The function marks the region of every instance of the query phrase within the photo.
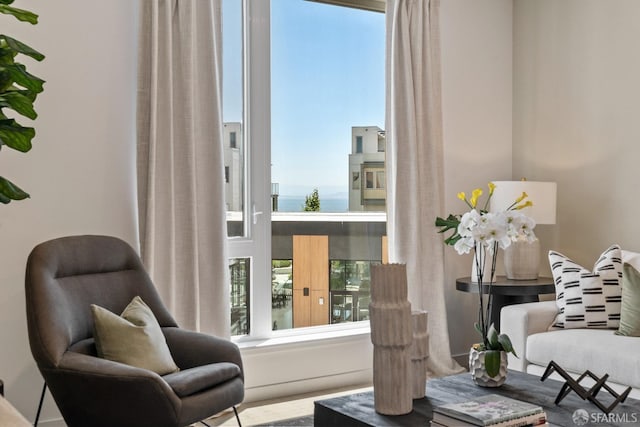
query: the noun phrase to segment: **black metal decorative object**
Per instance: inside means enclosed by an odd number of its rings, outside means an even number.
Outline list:
[[[620,395],[605,383],[609,376],[607,373],[601,378],[600,378],[587,369],[578,379],[574,379],[555,362],[551,361],[548,365],[544,373],[541,378],[543,382],[549,375],[555,371],[566,380],[555,400],[557,406],[572,390],[584,400],[588,400],[594,404],[602,411],[607,415],[620,403],[625,401],[632,388],[630,386]],[[596,398],[599,392],[603,388],[616,399],[607,407]],[[588,390],[579,384],[587,376],[594,380],[595,384]]]

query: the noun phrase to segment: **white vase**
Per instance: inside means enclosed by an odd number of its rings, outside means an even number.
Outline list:
[[[489,251],[485,249],[480,250],[485,252],[481,257],[479,251],[475,251],[472,259],[471,282],[476,284],[478,281],[478,268],[479,262],[476,262],[476,258],[482,258],[484,262],[482,281],[482,283],[489,283],[489,279],[491,275],[493,256]],[[494,270],[492,281],[496,281],[495,280],[496,275]]]
[[[538,278],[538,274],[540,261],[540,241],[536,238],[532,243],[525,240],[519,240],[510,244],[504,251],[504,259],[505,273],[508,279],[515,280],[534,280]]]
[[[485,367],[485,352],[477,350],[476,348],[472,346],[469,355],[469,370],[475,383],[480,386],[487,387],[499,387],[504,384],[507,374],[507,368],[508,360],[506,351],[501,351],[500,354],[501,360],[498,374],[492,377],[487,374]]]

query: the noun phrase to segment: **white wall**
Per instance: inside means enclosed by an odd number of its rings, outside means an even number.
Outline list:
[[[475,1],[471,0],[443,0],[441,5],[442,81],[445,170],[445,210],[442,215],[465,212],[466,207],[455,195],[462,190],[469,194],[474,188],[483,187],[486,191],[489,180],[511,180],[512,168],[512,0]],[[477,319],[478,295],[455,291],[455,277],[470,276],[472,263],[471,256],[459,256],[452,247],[445,247],[445,252],[448,320],[452,354],[468,354],[469,348],[479,337],[473,326]]]
[[[638,220],[637,164],[640,157],[640,122],[638,118],[638,101],[640,97],[640,56],[638,52],[640,4],[637,0],[546,0],[528,1],[516,0],[514,6],[514,172],[541,180],[552,180],[558,182],[558,221],[541,239],[544,249],[554,248],[586,266],[591,266],[601,252],[614,242],[625,248],[640,251],[640,227]]]
[[[46,55],[46,60],[39,64],[26,58],[30,71],[48,81],[36,104],[39,117],[35,123],[37,133],[32,151],[24,155],[5,148],[0,153],[0,174],[13,180],[31,194],[31,199],[0,206],[0,377],[4,381],[7,398],[30,420],[34,419],[42,383],[29,349],[26,325],[24,293],[24,276],[25,262],[29,252],[39,242],[60,236],[75,234],[109,234],[123,238],[135,246],[137,238],[135,206],[135,158],[136,32],[135,28],[137,2],[129,0],[113,0],[89,3],[81,0],[36,1],[19,0],[13,5],[39,13],[41,22],[36,26],[19,22],[5,15],[0,15],[3,32],[31,45]],[[60,418],[53,401],[47,399],[41,420]]]

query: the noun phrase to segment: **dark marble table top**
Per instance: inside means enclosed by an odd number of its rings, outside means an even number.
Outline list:
[[[548,379],[543,382],[536,376],[510,370],[505,384],[498,388],[483,388],[474,384],[469,373],[428,380],[426,386],[426,398],[414,400],[412,413],[399,416],[387,416],[376,413],[374,407],[373,392],[358,393],[315,402],[314,419],[314,426],[428,426],[432,416],[432,408],[439,405],[463,401],[488,394],[497,394],[539,405],[545,410],[550,425],[561,426],[575,426],[573,419],[574,412],[580,409],[585,410],[590,418],[589,426],[621,426],[640,425],[640,401],[629,398],[618,406],[608,415],[604,414],[594,405],[582,399],[574,393],[569,394],[559,405],[555,405],[554,401],[563,383],[555,380]],[[607,403],[610,397],[604,390],[597,397]]]

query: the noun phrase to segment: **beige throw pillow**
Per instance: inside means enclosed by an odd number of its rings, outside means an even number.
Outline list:
[[[91,308],[94,321],[94,337],[99,357],[152,371],[162,375],[178,371],[179,369],[173,360],[161,329],[153,313],[140,297],[136,295],[120,316],[92,303]]]

